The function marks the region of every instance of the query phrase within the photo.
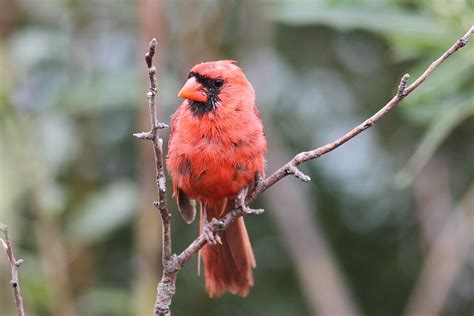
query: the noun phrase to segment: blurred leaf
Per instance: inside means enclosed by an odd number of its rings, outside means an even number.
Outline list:
[[[310,2],[301,2],[297,4],[284,2],[268,6],[267,15],[274,20],[286,24],[299,26],[310,25],[327,25],[340,30],[360,29],[380,33],[386,35],[391,35],[402,36],[412,41],[416,39],[426,42],[438,42],[443,39],[448,38],[450,34],[448,29],[444,28],[435,20],[428,16],[401,10],[393,8],[389,10],[383,9],[370,9],[362,7],[348,6],[344,6],[330,7]]]
[[[76,136],[77,132],[74,127],[74,123],[69,116],[48,113],[37,120],[37,127],[36,142],[43,145],[37,148],[41,162],[49,170],[53,170],[57,173],[66,164],[76,158],[79,144]]]
[[[137,193],[135,184],[131,182],[123,182],[118,181],[105,187],[103,190],[92,193],[77,209],[77,216],[73,217],[69,222],[66,229],[67,234],[73,239],[89,242],[102,240],[108,235],[128,222],[133,215],[136,205]]]
[[[67,36],[61,30],[39,27],[34,28],[27,28],[14,34],[11,39],[11,42],[9,46],[9,57],[15,66],[15,73],[12,75],[22,77],[29,73],[31,74],[31,70],[38,66],[49,62],[62,64],[66,58],[67,50]]]
[[[112,72],[75,84],[74,89],[64,89],[61,94],[57,99],[56,104],[58,108],[69,111],[74,114],[95,114],[98,110],[113,107],[135,107],[138,99],[138,79],[135,71],[122,70],[116,72]]]
[[[38,203],[42,210],[49,215],[54,216],[58,215],[65,210],[66,200],[66,194],[64,186],[56,182],[49,182],[51,183],[46,183],[39,188],[37,188],[38,192],[36,195],[38,199]]]
[[[382,2],[368,1],[363,5],[355,4],[351,1],[291,1],[287,0],[273,1],[262,0],[266,8],[265,13],[272,20],[285,24],[295,26],[325,25],[341,31],[356,30],[364,30],[386,36],[392,43],[392,53],[400,61],[419,57],[422,53],[431,52],[435,49],[443,49],[463,34],[472,22],[472,18],[466,18],[474,16],[474,10],[464,1],[444,3],[444,12],[453,11],[451,15],[447,16],[439,14],[439,10],[430,7],[432,4],[431,0],[425,4],[420,4],[420,9],[416,11],[410,10],[396,1],[386,1]]]
[[[460,100],[458,99],[449,103],[451,106],[444,111],[440,113],[439,117],[435,120],[433,122],[425,134],[413,156],[409,160],[406,168],[400,171],[397,175],[395,181],[398,186],[403,187],[411,183],[413,179],[421,170],[426,164],[443,140],[447,138],[451,131],[463,121],[474,114],[474,95],[471,95]]]

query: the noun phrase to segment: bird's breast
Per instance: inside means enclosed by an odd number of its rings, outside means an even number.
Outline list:
[[[220,200],[224,198],[235,196],[241,189],[254,180],[257,173],[263,173],[264,163],[263,157],[266,147],[263,131],[259,119],[256,124],[243,127],[239,124],[228,122],[216,126],[203,121],[198,124],[184,120],[180,120],[179,125],[171,139],[169,149],[168,166],[175,185],[179,187],[191,198],[202,201]]]

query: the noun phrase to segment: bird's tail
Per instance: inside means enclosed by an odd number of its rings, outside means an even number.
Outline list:
[[[243,296],[247,296],[250,288],[254,282],[252,269],[256,267],[256,262],[244,221],[243,217],[238,217],[226,230],[221,233],[222,244],[212,245],[206,244],[202,249],[201,254],[204,264],[206,289],[210,297],[216,297],[221,295],[226,291]],[[222,201],[219,203],[207,204],[201,205],[201,212],[206,212],[208,220],[215,218],[219,219],[234,206],[234,201]],[[201,215],[201,229],[202,227],[202,214]]]

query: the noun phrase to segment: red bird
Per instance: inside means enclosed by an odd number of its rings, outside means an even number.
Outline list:
[[[214,235],[206,228],[209,221],[220,218],[234,207],[237,194],[246,187],[252,190],[258,177],[264,175],[264,156],[267,145],[262,124],[255,103],[254,89],[242,71],[233,61],[224,60],[198,64],[191,69],[188,79],[178,96],[186,99],[172,117],[167,165],[173,180],[174,194],[182,217],[188,224],[193,221],[196,213],[194,200],[200,203],[200,229],[205,235],[208,242],[202,249],[200,254],[204,262],[206,287],[210,297],[219,296],[226,291],[243,296],[247,295],[254,281],[252,270],[256,265],[255,259],[243,218],[239,218],[220,235]]]

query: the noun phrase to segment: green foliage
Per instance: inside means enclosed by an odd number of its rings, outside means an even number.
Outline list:
[[[474,94],[470,93],[467,97],[462,96],[445,102],[443,104],[444,109],[434,118],[430,121],[430,125],[413,155],[408,162],[406,169],[402,169],[397,176],[397,183],[402,186],[405,186],[413,180],[419,173],[434,154],[436,150],[454,129],[470,117],[474,115]]]
[[[137,203],[137,191],[135,183],[120,181],[116,181],[103,189],[92,193],[88,196],[77,206],[77,210],[74,210],[75,216],[71,218],[65,229],[67,234],[72,239],[91,243],[106,239],[110,233],[129,222],[133,217],[134,210]]]

